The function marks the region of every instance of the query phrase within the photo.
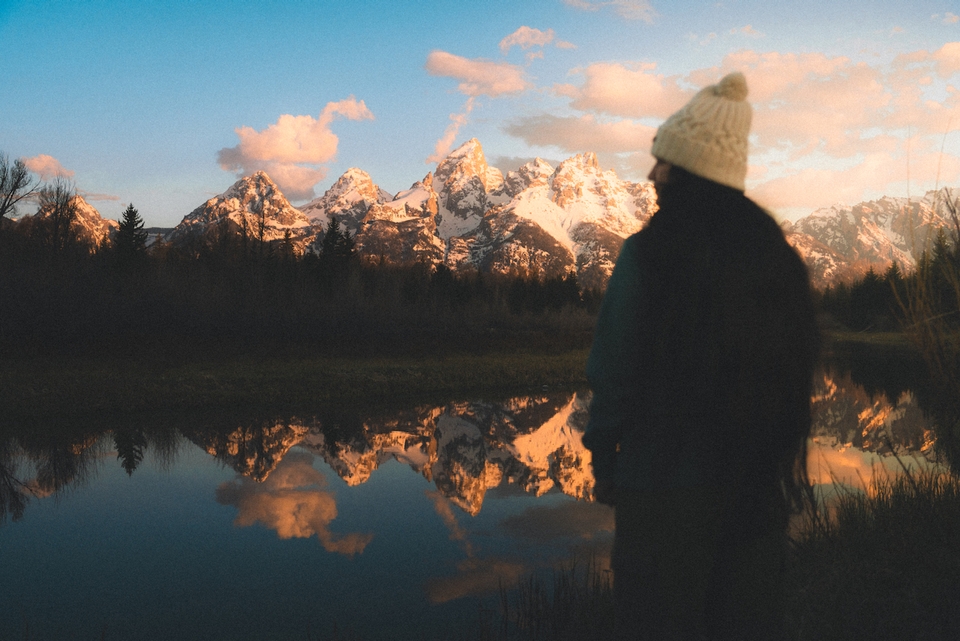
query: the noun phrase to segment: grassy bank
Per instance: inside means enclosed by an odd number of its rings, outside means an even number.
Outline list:
[[[892,480],[876,479],[867,493],[852,490],[840,494],[829,510],[829,517],[796,533],[792,539],[786,574],[788,631],[794,641],[906,640],[945,641],[960,638],[960,600],[956,597],[960,580],[960,477],[922,473]],[[526,577],[502,593],[499,623],[480,638],[549,641],[563,639],[608,639],[612,633],[612,595],[608,574],[582,566],[557,569],[552,586],[534,577]]]
[[[239,408],[246,407],[288,409],[359,403],[371,405],[408,401],[444,401],[471,395],[498,395],[577,386],[586,383],[583,374],[587,352],[585,348],[562,351],[495,351],[481,354],[453,353],[437,356],[341,357],[333,356],[262,356],[240,355],[217,358],[138,359],[56,358],[5,359],[0,362],[0,401],[4,419],[83,418],[103,414],[192,409]]]

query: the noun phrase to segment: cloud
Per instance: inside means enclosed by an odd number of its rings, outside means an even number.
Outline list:
[[[516,31],[502,39],[499,44],[500,51],[505,56],[513,46],[519,46],[522,50],[527,50],[535,46],[543,47],[553,41],[555,35],[553,29],[543,31],[525,26],[521,26]]]
[[[507,172],[516,170],[524,165],[537,159],[538,156],[499,156],[487,159],[489,164],[501,170],[505,176]],[[553,167],[557,167],[563,159],[547,158],[540,156],[539,157]]]
[[[749,24],[741,28],[737,29],[731,29],[729,33],[732,35],[743,35],[756,38],[762,38],[766,35],[758,31]]]
[[[453,78],[459,82],[457,90],[469,97],[489,96],[493,98],[508,94],[520,93],[531,87],[525,77],[525,73],[522,67],[504,62],[496,62],[480,59],[470,59],[438,50],[429,53],[425,67],[430,75]]]
[[[281,115],[276,122],[261,131],[245,126],[234,130],[241,141],[237,146],[221,149],[217,155],[218,162],[223,170],[247,174],[260,170],[266,171],[288,196],[295,200],[311,198],[314,194],[312,187],[326,175],[326,168],[321,165],[332,160],[336,155],[339,139],[330,129],[332,122],[340,117],[352,120],[366,120],[375,118],[363,101],[351,96],[344,100],[328,103],[316,119],[309,115]]]
[[[856,202],[885,194],[915,193],[960,180],[960,156],[955,133],[960,127],[960,90],[956,89],[960,65],[960,42],[950,42],[933,51],[914,51],[900,55],[891,62],[867,62],[819,53],[789,53],[742,50],[728,55],[716,66],[697,69],[683,76],[659,74],[655,64],[642,62],[598,63],[572,71],[573,82],[553,86],[553,95],[568,98],[569,114],[532,114],[508,124],[504,131],[536,147],[554,147],[569,153],[596,151],[604,164],[633,179],[642,179],[651,161],[647,152],[657,124],[689,100],[696,89],[716,82],[726,73],[740,69],[747,77],[754,114],[751,139],[750,193],[770,207],[819,207],[838,202]]]
[[[455,113],[449,115],[450,123],[439,140],[435,143],[434,153],[427,158],[425,162],[428,164],[437,163],[441,161],[449,154],[462,126],[467,123],[469,114],[473,108],[475,99],[472,97],[465,102],[463,113]]]
[[[313,456],[293,452],[280,462],[269,478],[261,484],[242,476],[231,482],[225,482],[216,489],[216,499],[219,504],[237,506],[238,513],[233,525],[244,528],[259,523],[276,531],[280,539],[317,537],[324,549],[351,557],[363,551],[374,535],[353,533],[341,536],[334,535],[329,529],[338,512],[333,494],[321,489],[327,484],[324,475],[312,467]]]
[[[578,72],[586,80],[578,87],[571,85],[560,85],[555,88],[556,93],[572,98],[570,106],[579,111],[601,113],[631,118],[656,117],[665,118],[688,101],[694,92],[679,86],[679,76],[667,76],[656,73],[656,65],[652,63],[638,63],[630,65],[617,63],[595,63]]]
[[[479,59],[469,59],[442,51],[433,51],[428,56],[425,67],[430,75],[454,78],[459,81],[458,90],[468,97],[462,110],[449,116],[451,122],[435,145],[434,153],[425,160],[428,164],[441,161],[450,151],[462,126],[466,123],[478,97],[483,96],[492,98],[524,92],[532,86],[525,78],[525,73],[522,67],[504,62],[496,62]],[[535,37],[521,28],[503,40],[516,37],[520,39]]]
[[[621,17],[628,20],[637,20],[652,23],[657,15],[649,0],[563,0],[568,6],[587,11],[596,11],[606,8],[612,9]]]
[[[528,144],[534,146],[555,146],[568,153],[577,153],[588,151],[615,153],[636,152],[650,149],[655,127],[635,123],[627,120],[613,121],[600,121],[590,114],[564,117],[543,114],[518,120],[506,126],[505,131],[512,136],[523,139]]]
[[[70,178],[74,176],[74,171],[65,169],[59,161],[50,155],[45,154],[41,154],[36,156],[23,159],[24,164],[28,170],[38,175],[41,180],[46,180],[56,177]]]
[[[515,585],[529,570],[525,564],[499,559],[466,559],[457,564],[457,574],[451,577],[437,577],[428,579],[425,584],[425,592],[432,603],[443,603],[469,596],[482,596],[499,592],[502,586]]]
[[[98,193],[88,192],[80,190],[78,193],[88,202],[95,201],[99,202],[102,201],[119,201],[120,197],[115,195]]]
[[[605,505],[577,501],[564,503],[549,507],[536,506],[527,509],[521,513],[507,517],[501,523],[501,528],[510,535],[543,542],[569,538],[592,539],[602,532],[610,533],[614,532],[614,511]]]
[[[949,12],[946,12],[942,20],[942,24],[948,25],[957,24],[960,20],[960,16],[954,14]]]

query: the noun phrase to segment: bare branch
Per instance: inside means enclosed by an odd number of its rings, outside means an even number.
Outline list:
[[[0,152],[0,221],[8,215],[13,216],[16,212],[16,205],[21,201],[31,196],[37,192],[40,182],[31,180],[31,175],[22,159],[16,159],[11,163],[6,155]]]

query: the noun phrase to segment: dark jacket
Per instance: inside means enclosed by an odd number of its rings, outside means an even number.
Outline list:
[[[738,191],[687,175],[687,181],[659,197],[660,209],[645,228],[625,241],[604,297],[586,373],[594,394],[583,443],[592,451],[595,477],[615,481],[618,487],[644,490],[716,484],[778,486],[778,479],[790,484],[809,429],[810,386],[817,345],[817,333],[806,268],[773,219]]]

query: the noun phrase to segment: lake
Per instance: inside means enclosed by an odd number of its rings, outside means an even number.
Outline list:
[[[574,559],[593,559],[602,569],[608,562],[613,530],[613,510],[590,501],[593,481],[580,437],[587,418],[589,393],[545,391],[507,399],[481,400],[366,412],[361,409],[322,411],[310,416],[151,416],[105,426],[32,426],[4,431],[0,444],[0,488],[5,520],[0,527],[0,639],[303,639],[332,637],[334,631],[375,639],[463,637],[492,616],[500,587]],[[873,474],[896,474],[902,461],[920,467],[934,465],[936,440],[932,426],[911,390],[866,388],[847,374],[826,370],[818,375],[814,396],[814,425],[808,466],[813,480],[829,491],[839,484],[858,487]]]

